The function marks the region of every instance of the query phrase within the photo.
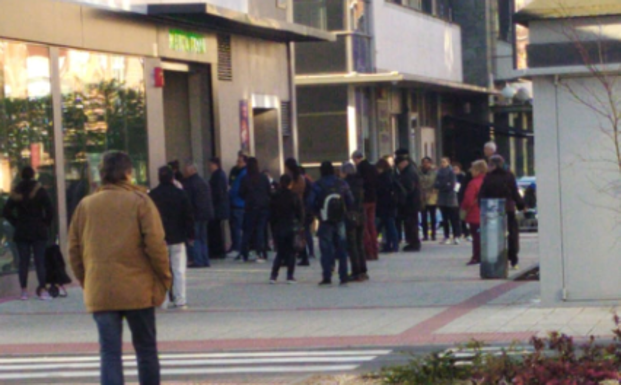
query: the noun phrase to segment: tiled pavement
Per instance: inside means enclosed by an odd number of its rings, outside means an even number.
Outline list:
[[[320,275],[317,261],[309,268],[299,268],[297,274],[299,285],[290,286],[283,283],[273,286],[267,284],[269,265],[241,264],[230,261],[216,261],[212,269],[190,270],[188,286],[190,309],[186,311],[163,311],[158,313],[158,333],[162,351],[198,351],[361,346],[402,346],[461,343],[474,338],[484,341],[503,342],[528,339],[533,335],[554,329],[578,336],[592,334],[608,336],[612,327],[612,308],[585,307],[542,308],[538,303],[538,282],[484,281],[479,279],[477,268],[464,266],[469,256],[469,244],[456,247],[425,243],[423,253],[382,255],[379,261],[369,263],[371,281],[346,287],[320,288],[316,286]],[[91,317],[85,313],[79,288],[71,288],[69,298],[50,302],[9,300],[0,302],[0,353],[57,353],[93,352],[97,350],[95,329]],[[524,268],[537,263],[537,235],[525,235],[520,265]]]

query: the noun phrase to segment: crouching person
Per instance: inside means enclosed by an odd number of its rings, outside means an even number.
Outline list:
[[[132,164],[128,155],[122,152],[110,152],[105,154],[100,170],[103,186],[94,194],[81,201],[74,214],[70,229],[70,263],[76,277],[84,290],[84,299],[87,310],[92,313],[99,333],[101,368],[101,385],[123,385],[122,340],[123,318],[128,322],[137,359],[140,385],[160,385],[160,369],[156,340],[155,307],[161,305],[171,284],[171,275],[164,231],[158,210],[150,198],[131,184]]]

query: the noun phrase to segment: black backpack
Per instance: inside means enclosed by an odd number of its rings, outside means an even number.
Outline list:
[[[320,210],[320,219],[322,222],[335,223],[339,223],[345,221],[346,213],[345,203],[342,194],[342,181],[338,180],[332,185],[328,186],[320,181],[319,185],[323,192],[323,198]]]

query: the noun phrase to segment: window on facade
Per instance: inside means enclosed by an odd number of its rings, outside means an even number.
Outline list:
[[[140,185],[147,186],[148,153],[145,108],[144,71],[142,60],[138,58],[66,49],[60,51],[60,77],[63,107],[62,111],[63,117],[64,143],[68,214],[70,219],[76,206],[83,197],[93,192],[100,184],[98,166],[104,153],[110,150],[121,150],[127,152],[133,160],[135,182]]]
[[[30,166],[36,170],[38,179],[51,196],[53,202],[56,203],[56,176],[54,166],[54,139],[52,110],[49,51],[46,47],[0,40],[0,211],[6,202],[11,191],[19,181],[18,175],[23,167]],[[0,218],[0,274],[14,272],[17,267],[17,251],[13,238],[14,230],[6,220]],[[54,224],[50,239],[55,239],[57,234],[57,226]]]
[[[452,21],[452,7],[451,2],[454,0],[385,0],[388,2],[404,6],[421,12],[441,18],[448,21]]]
[[[498,38],[503,41],[510,42],[512,38],[512,24],[513,26],[512,17],[513,11],[512,7],[513,1],[511,0],[497,0],[498,14],[497,22],[498,34]]]
[[[347,47],[345,35],[339,35],[336,42],[324,42],[297,44],[295,49],[296,63],[296,74],[337,73],[344,73],[348,71],[347,66]]]
[[[345,18],[345,0],[294,0],[294,22],[323,30],[332,31],[340,31],[346,29]]]

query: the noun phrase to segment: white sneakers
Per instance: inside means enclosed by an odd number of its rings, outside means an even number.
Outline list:
[[[445,238],[444,240],[439,243],[442,245],[460,245],[461,241],[457,238]]]
[[[26,290],[22,290],[22,291],[21,295],[20,300],[25,301],[29,299],[29,296],[27,291]]]

